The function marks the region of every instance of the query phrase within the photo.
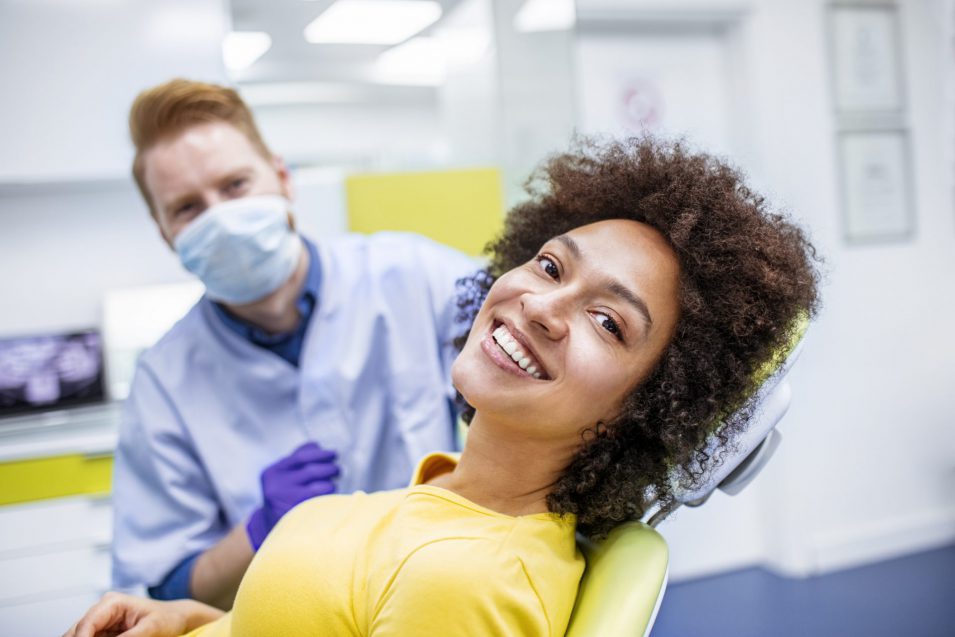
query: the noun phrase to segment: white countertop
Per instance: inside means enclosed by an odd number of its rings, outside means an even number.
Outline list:
[[[0,419],[0,462],[76,454],[95,456],[112,454],[117,444],[118,428],[121,403],[113,403]]]

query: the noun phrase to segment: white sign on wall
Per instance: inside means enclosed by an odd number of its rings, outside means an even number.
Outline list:
[[[576,50],[578,117],[579,130],[584,133],[629,136],[646,132],[665,137],[685,136],[693,145],[705,150],[725,154],[732,150],[731,135],[730,82],[726,36],[718,32],[703,31],[621,34],[584,31],[578,35]]]

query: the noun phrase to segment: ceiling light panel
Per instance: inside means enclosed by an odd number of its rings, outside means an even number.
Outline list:
[[[270,49],[272,41],[270,35],[264,32],[250,31],[236,31],[226,34],[222,43],[223,59],[228,70],[235,71],[242,70],[250,66]]]
[[[520,32],[534,32],[564,30],[568,30],[574,27],[576,19],[574,0],[527,0],[514,18],[514,28]]]
[[[446,72],[445,53],[440,41],[435,37],[421,37],[413,38],[402,44],[386,51],[377,58],[375,68],[380,82],[391,84],[424,85],[439,85],[444,81]]]
[[[312,43],[345,43],[391,45],[404,41],[431,25],[442,16],[441,4],[430,0],[338,0],[307,26],[305,30],[305,39]]]

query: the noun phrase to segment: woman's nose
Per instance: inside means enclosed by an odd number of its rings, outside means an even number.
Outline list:
[[[560,291],[552,291],[545,293],[528,292],[521,296],[521,307],[528,325],[536,329],[547,337],[556,340],[560,339],[566,334],[568,323],[567,313],[570,303],[570,299]]]

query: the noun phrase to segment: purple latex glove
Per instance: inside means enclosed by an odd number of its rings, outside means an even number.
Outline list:
[[[334,493],[336,489],[332,479],[339,475],[340,469],[336,462],[337,455],[334,451],[322,449],[315,442],[308,442],[264,470],[260,478],[262,487],[263,505],[252,513],[246,527],[253,549],[257,551],[270,531],[285,513],[301,502],[312,497]]]

